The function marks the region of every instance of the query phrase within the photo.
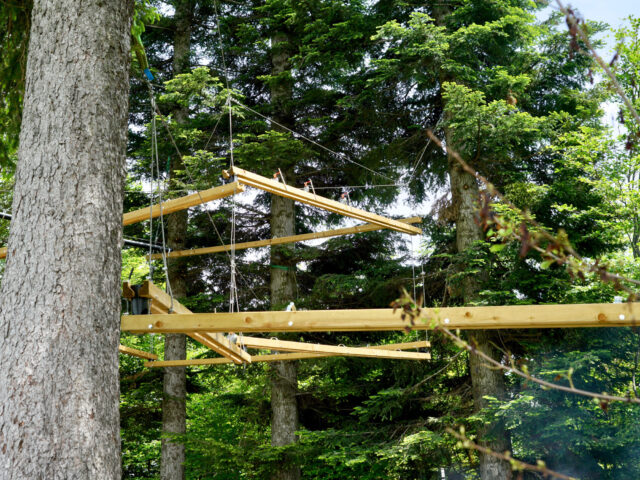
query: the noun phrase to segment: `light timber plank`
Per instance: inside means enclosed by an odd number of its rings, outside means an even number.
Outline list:
[[[401,359],[430,359],[429,353],[394,351],[378,349],[374,347],[353,347],[316,344],[302,342],[288,341],[243,336],[241,339],[242,344],[250,348],[260,348],[279,351],[301,352],[324,353],[332,353],[344,356],[352,356],[372,358]]]
[[[327,310],[284,312],[260,312],[214,313],[164,316],[160,315],[122,316],[122,330],[135,332],[229,332],[346,331],[369,331],[402,330],[410,325],[401,319],[399,310],[394,313],[392,309],[363,309],[359,310]],[[438,309],[424,309],[422,318],[411,328],[419,330],[430,329],[439,322],[451,329],[502,329],[604,327],[640,326],[640,303],[620,304],[525,305],[488,307],[453,307]]]
[[[208,189],[201,192],[166,201],[162,203],[162,214],[165,215],[214,200],[222,198],[239,193],[244,192],[244,186],[237,182],[233,182],[228,184]],[[155,204],[152,209],[148,207],[123,214],[123,226],[147,220],[152,216],[155,218],[161,215],[161,211],[160,204]]]
[[[139,289],[139,296],[152,299],[151,310],[152,314],[165,316],[165,318],[177,315],[194,315],[190,310],[173,298],[173,304],[169,295],[150,281],[146,281]],[[251,355],[246,352],[236,345],[230,342],[225,336],[218,332],[184,332],[192,338],[220,354],[229,358],[236,363],[251,362]],[[175,315],[167,315],[170,308]]]
[[[371,223],[357,226],[330,230],[326,231],[310,233],[248,242],[238,243],[234,245],[235,250],[239,250],[299,242],[308,240],[325,238],[381,230],[385,228]],[[194,249],[173,251],[166,254],[167,258],[182,257],[201,255],[230,251],[232,246],[230,245],[220,245],[222,246],[207,247]],[[419,223],[423,220],[419,217],[404,218],[397,221],[408,224]],[[150,259],[161,259],[163,254],[152,254]]]
[[[246,187],[238,182],[233,182],[224,185],[205,190],[201,192],[166,201],[162,203],[162,214],[165,215],[214,200],[243,192]],[[154,218],[160,216],[161,212],[160,204],[157,204],[152,207],[147,207],[123,214],[123,225],[125,226],[147,220],[152,216]],[[0,259],[6,257],[7,253],[7,248],[3,246],[0,250]]]
[[[252,362],[270,362],[290,360],[312,359],[343,356],[339,354],[329,353],[311,353],[297,352],[299,353],[270,354],[256,355],[252,356]],[[162,361],[146,362],[143,366],[150,367],[192,366],[195,365],[216,365],[233,363],[228,358],[214,358],[212,359],[192,359],[172,361]],[[426,341],[418,341],[416,342],[409,342],[371,346],[377,350],[406,350],[414,348],[425,348],[430,346],[430,342]]]
[[[123,345],[119,345],[118,349],[120,353],[148,360],[157,360],[158,356],[154,354],[140,350],[131,348]]]
[[[239,364],[251,362],[251,357],[247,352],[241,351],[245,354],[243,356],[236,354],[235,346],[231,346],[230,342],[219,333],[217,333],[210,335],[206,333],[192,333],[187,335],[206,346],[217,353],[227,358],[234,363]]]
[[[227,178],[235,176],[240,183],[247,185],[287,198],[320,208],[331,212],[358,219],[368,223],[372,223],[377,225],[404,233],[413,234],[421,234],[422,232],[419,228],[415,227],[335,201],[267,178],[236,167],[232,167],[229,172],[223,170],[223,175]]]

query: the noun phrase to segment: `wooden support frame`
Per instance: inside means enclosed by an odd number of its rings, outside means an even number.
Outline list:
[[[290,360],[315,359],[340,356],[344,356],[340,354],[330,353],[310,353],[299,352],[295,353],[273,354],[265,354],[252,356],[252,363],[261,362],[270,362]],[[228,364],[233,362],[226,358],[208,358],[206,359],[193,359],[170,361],[161,361],[145,362],[143,366],[148,367],[200,366]],[[379,345],[367,347],[378,350],[407,350],[415,348],[425,348],[430,347],[430,341],[418,341],[414,342],[409,342]],[[351,347],[355,349],[360,347]]]
[[[155,205],[126,213],[123,216],[123,225],[125,226],[147,220],[151,217],[156,218],[161,214],[166,215],[211,201],[233,195],[244,191],[244,186],[237,182],[233,182],[221,186],[215,187],[196,193],[177,198]]]
[[[151,308],[152,315],[142,315],[142,317],[147,317],[157,315],[167,318],[179,315],[194,315],[189,309],[185,307],[176,300],[171,301],[171,297],[165,292],[148,280],[140,288],[138,294],[142,297],[152,299]],[[251,362],[251,356],[236,345],[232,343],[219,332],[184,332],[190,337],[206,346],[216,352],[228,358],[238,364]],[[125,283],[123,287],[123,295],[130,294],[126,289],[129,283]],[[169,315],[170,311],[174,315]]]
[[[233,166],[229,171],[223,171],[223,177],[228,178],[235,176],[240,184],[251,186],[271,193],[335,213],[354,218],[386,228],[413,235],[422,233],[421,229],[375,214],[311,193],[267,178]]]
[[[129,347],[123,345],[119,345],[118,349],[119,353],[120,353],[140,358],[147,360],[157,360],[158,356],[154,354],[140,350]]]
[[[368,331],[402,330],[408,327],[418,330],[432,329],[439,323],[451,329],[513,329],[546,328],[607,327],[640,326],[640,303],[618,304],[525,305],[485,307],[453,307],[437,309],[424,309],[421,318],[412,326],[402,319],[400,312],[389,309],[331,310],[284,312],[260,312],[212,313],[185,315],[163,315],[123,316],[122,321],[122,330],[134,332],[239,332]]]
[[[160,216],[161,214],[166,215],[211,201],[244,192],[245,186],[237,182],[231,182],[231,183],[216,187],[211,188],[206,190],[167,201],[160,204],[153,205],[153,207],[147,207],[123,214],[123,226],[126,226]],[[7,246],[0,248],[0,259],[7,257]]]
[[[242,336],[238,341],[243,345],[249,348],[253,348],[266,349],[278,351],[321,353],[330,353],[345,356],[351,356],[373,358],[399,359],[414,360],[422,360],[431,359],[430,354],[419,352],[408,352],[377,349],[374,347],[356,347],[338,346],[300,342]]]
[[[359,225],[359,226],[328,230],[326,231],[295,235],[248,242],[238,243],[233,246],[234,250],[239,250],[299,242],[304,241],[373,231],[382,230],[385,228],[378,225],[370,224]],[[216,253],[230,251],[233,245],[222,245],[220,246],[208,247],[168,252],[166,258],[184,257]],[[421,217],[409,217],[411,218],[400,219],[397,221],[408,224],[419,223],[422,221]],[[162,254],[152,254],[150,258],[153,260],[162,258]]]

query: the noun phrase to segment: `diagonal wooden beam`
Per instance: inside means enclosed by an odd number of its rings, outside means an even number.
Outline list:
[[[337,354],[343,356],[351,356],[373,358],[400,359],[430,359],[429,353],[395,351],[385,350],[368,347],[354,347],[314,344],[302,342],[288,341],[242,336],[240,340],[244,346],[251,348],[257,348],[281,351],[297,352],[328,353]]]
[[[154,354],[140,350],[131,348],[123,345],[119,345],[118,349],[120,353],[148,360],[157,360],[158,356]]]
[[[248,242],[238,243],[233,246],[235,250],[239,250],[299,242],[308,240],[325,238],[381,230],[385,228],[371,223],[357,226],[330,230],[326,231],[310,233]],[[167,258],[192,256],[231,251],[232,245],[222,245],[220,246],[208,247],[193,249],[173,251],[166,254]],[[419,217],[411,217],[404,219],[399,219],[398,221],[406,224],[419,223],[423,220]],[[161,259],[163,254],[152,254],[150,259]]]
[[[419,228],[415,227],[335,201],[267,178],[233,166],[229,171],[223,171],[223,175],[226,179],[234,175],[241,184],[247,185],[287,198],[335,213],[354,218],[386,228],[409,234],[421,234],[422,232]]]
[[[330,353],[314,353],[296,352],[298,353],[268,354],[256,355],[252,356],[252,363],[259,362],[271,362],[289,360],[314,359],[341,356],[340,354]],[[216,365],[233,363],[228,358],[208,358],[206,359],[193,359],[170,361],[156,361],[143,363],[147,367],[162,367],[183,366],[206,365]],[[379,345],[368,347],[378,350],[407,350],[415,348],[426,348],[430,346],[430,342],[426,341],[417,341],[415,342],[409,342]]]
[[[173,298],[173,303],[169,294],[156,286],[151,281],[146,281],[140,288],[138,293],[141,297],[148,298],[152,300],[151,308],[152,314],[160,315],[166,318],[178,315],[194,315],[190,310]],[[218,353],[229,358],[236,363],[251,362],[251,356],[246,352],[236,345],[232,343],[220,332],[185,332],[190,337]],[[171,312],[173,315],[167,315]]]
[[[165,215],[214,200],[243,192],[245,189],[244,185],[237,182],[231,182],[231,183],[216,187],[211,188],[203,191],[163,202],[162,204],[157,204],[152,207],[147,207],[123,214],[123,225],[125,226],[147,220],[151,217],[155,218],[160,216],[162,207],[162,214]],[[7,246],[0,248],[0,258],[6,258],[7,254]]]
[[[200,192],[169,200],[160,204],[154,205],[152,209],[148,207],[123,214],[123,225],[126,226],[135,223],[147,220],[152,216],[155,218],[160,216],[162,207],[162,214],[165,215],[214,200],[222,198],[239,193],[244,192],[244,186],[237,182],[233,182],[228,184],[208,189]]]
[[[134,332],[240,332],[367,331],[402,330],[410,327],[418,330],[431,329],[439,323],[451,329],[509,329],[542,328],[609,327],[640,326],[640,303],[618,304],[525,305],[473,307],[453,307],[437,309],[424,309],[421,318],[412,326],[401,318],[400,312],[388,309],[332,310],[281,312],[210,313],[186,315],[164,315],[122,316],[122,330]]]

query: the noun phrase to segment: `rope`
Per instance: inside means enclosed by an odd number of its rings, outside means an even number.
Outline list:
[[[312,144],[324,150],[341,159],[358,166],[363,169],[387,179],[393,182],[394,179],[386,175],[376,171],[366,166],[351,159],[344,154],[335,151],[283,125],[269,117],[243,104],[237,100],[233,98],[230,100],[242,108],[257,115],[271,123],[276,125],[288,131],[296,137],[303,139]],[[403,186],[405,185],[395,183],[396,186]]]
[[[231,100],[232,93],[230,88],[229,77],[229,71],[227,66],[226,59],[220,26],[220,17],[218,11],[218,1],[214,0],[214,12],[216,23],[216,28],[221,58],[225,75],[225,81],[227,92],[227,99],[226,103],[228,111],[229,137],[230,167],[234,168],[233,131],[233,120]],[[229,256],[230,262],[230,290],[229,311],[233,312],[235,307],[239,312],[239,307],[236,278],[237,273],[235,244],[236,242],[236,202],[234,193],[231,200],[232,204],[231,235],[230,242],[231,247]]]
[[[160,213],[160,219],[159,224],[161,233],[162,245],[162,257],[165,276],[166,288],[170,298],[170,304],[169,313],[173,312],[174,301],[172,289],[169,276],[166,253],[167,252],[164,222],[162,186],[161,182],[160,163],[158,150],[156,113],[157,107],[151,85],[149,85],[151,108],[152,106],[152,136],[151,149],[152,153],[151,170],[151,187],[153,192],[153,187],[154,165],[156,171],[155,173],[157,177],[158,198]],[[151,242],[153,235],[150,235],[150,255],[151,253]],[[151,278],[151,267],[150,268],[150,280]],[[151,264],[151,258],[148,262]]]
[[[179,158],[183,158],[181,152],[170,129],[168,124],[164,118],[156,104],[155,109],[167,133],[167,135]],[[207,209],[203,209],[208,218],[221,244],[225,243],[210,213]],[[258,298],[258,296],[255,292],[246,278],[241,272],[237,271],[237,275],[244,281],[247,287],[254,296],[254,298]],[[191,183],[195,185],[196,183],[192,174],[188,166],[186,164],[184,170],[187,174]],[[200,191],[196,189],[196,193],[203,204],[205,203]],[[225,252],[229,259],[231,259],[230,252]]]

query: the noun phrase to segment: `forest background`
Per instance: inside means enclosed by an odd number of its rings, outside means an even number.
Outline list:
[[[344,191],[355,205],[385,214],[401,197],[411,214],[423,216],[424,237],[409,243],[389,231],[342,237],[319,244],[300,244],[275,251],[237,252],[238,305],[244,310],[283,309],[291,299],[299,309],[385,308],[405,290],[428,306],[611,302],[618,293],[597,274],[576,277],[534,251],[527,252],[507,233],[488,229],[475,239],[477,215],[468,213],[454,188],[452,161],[427,134],[428,129],[443,138],[517,206],[526,210],[551,232],[562,231],[584,258],[600,258],[612,272],[640,280],[640,215],[638,126],[579,41],[576,48],[561,13],[540,14],[547,2],[500,0],[441,2],[288,1],[242,2],[179,0],[138,4],[138,32],[147,55],[135,55],[132,69],[125,211],[142,207],[160,198],[220,184],[220,171],[229,166],[229,118],[233,123],[235,165],[268,176],[281,168],[288,183],[300,185],[309,178],[320,193],[337,200]],[[639,407],[622,403],[606,404],[561,392],[545,390],[511,375],[502,376],[503,387],[480,401],[466,351],[437,333],[430,334],[432,361],[416,363],[368,359],[336,358],[304,361],[285,372],[262,364],[189,369],[183,372],[187,398],[172,407],[162,370],[143,368],[137,359],[121,358],[121,419],[123,478],[161,478],[163,412],[186,405],[186,433],[166,437],[164,442],[185,446],[184,469],[188,478],[392,478],[476,478],[484,460],[445,431],[459,427],[499,449],[501,435],[516,458],[533,464],[542,459],[548,468],[580,478],[626,479],[640,477]],[[592,391],[636,396],[640,336],[632,329],[503,331],[485,340],[491,351],[524,365],[538,376]],[[236,242],[270,238],[279,227],[303,233],[339,224],[341,219],[304,208],[286,210],[293,223],[278,226],[267,194],[227,201],[167,219],[167,241],[172,248],[230,244],[232,209],[236,218]],[[0,207],[10,211],[28,22],[28,2],[2,6],[3,36]],[[193,311],[228,310],[231,272],[226,254],[170,261],[168,272],[176,296]],[[624,91],[637,107],[640,60],[640,21],[632,17],[613,33],[616,54],[612,66]],[[292,388],[298,442],[273,446],[272,391]],[[312,342],[361,345],[425,339],[425,332],[356,334],[308,334],[294,338]],[[122,280],[143,281],[149,274],[144,249],[124,249]],[[147,60],[154,77],[152,87],[162,116],[156,120],[160,164],[152,171],[152,112],[143,69]],[[125,236],[161,244],[163,235],[156,224],[126,228]],[[123,335],[122,343],[163,354],[165,347],[160,338]],[[494,210],[516,224],[523,219],[490,196]],[[609,27],[596,21],[585,23],[596,44]],[[615,104],[620,128],[613,129],[602,107]],[[188,356],[203,359],[211,354],[188,342]],[[156,284],[166,284],[161,262],[151,274]],[[282,295],[272,285],[279,274],[283,286],[294,289]],[[460,249],[462,224],[471,231],[470,240]],[[0,243],[4,244],[10,222],[0,222]],[[305,141],[301,134],[331,151]]]

